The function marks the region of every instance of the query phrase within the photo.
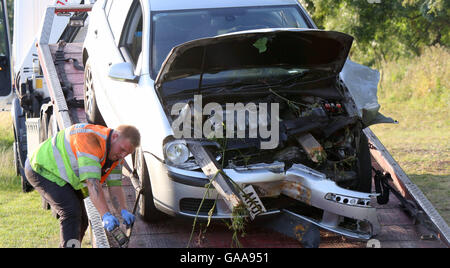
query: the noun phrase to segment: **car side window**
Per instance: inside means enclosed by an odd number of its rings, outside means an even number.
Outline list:
[[[132,62],[136,67],[142,48],[142,40],[143,22],[142,9],[139,1],[136,0],[129,12],[126,23],[125,22],[120,44],[119,44],[121,52],[126,60]]]
[[[120,39],[124,23],[125,23],[127,17],[128,11],[134,1],[132,0],[114,0],[111,5],[110,8],[108,16],[108,20],[110,28],[115,39],[117,43]]]

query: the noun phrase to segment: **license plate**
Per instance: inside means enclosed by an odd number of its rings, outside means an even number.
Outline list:
[[[252,185],[247,185],[243,190],[244,193],[240,193],[242,199],[247,206],[250,216],[252,220],[258,215],[267,211],[264,206]]]

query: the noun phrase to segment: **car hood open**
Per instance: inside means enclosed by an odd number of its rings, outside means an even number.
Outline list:
[[[273,67],[320,69],[337,74],[342,70],[353,41],[353,37],[339,32],[305,29],[290,29],[263,29],[232,33],[190,41],[173,48],[162,65],[161,69],[155,81],[158,87],[165,82],[203,73],[215,73],[227,70],[239,69]]]

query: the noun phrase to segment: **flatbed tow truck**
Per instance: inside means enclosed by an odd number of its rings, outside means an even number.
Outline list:
[[[75,123],[87,122],[83,106],[84,94],[83,90],[84,76],[82,50],[85,27],[86,15],[91,9],[93,5],[67,4],[57,1],[55,5],[48,6],[45,11],[35,45],[35,52],[27,56],[32,58],[32,66],[19,66],[14,73],[13,85],[15,96],[12,101],[11,111],[14,123],[15,141],[15,163],[25,191],[30,190],[22,169],[27,154],[40,143],[61,129],[68,127]],[[332,232],[323,222],[318,224],[304,218],[292,210],[283,210],[275,216],[260,218],[247,222],[244,236],[238,238],[240,245],[245,248],[288,248],[307,247],[340,248],[380,247],[419,248],[445,248],[450,246],[450,230],[448,225],[421,191],[409,178],[372,131],[368,128],[363,131],[368,138],[374,172],[374,180],[376,180],[376,170],[390,174],[391,180],[385,181],[384,190],[391,186],[391,195],[387,204],[379,205],[375,197],[370,201],[376,210],[381,229],[378,235],[369,240],[364,240],[348,237],[341,233]],[[139,216],[135,222],[128,246],[134,248],[184,248],[188,246],[195,248],[228,248],[233,246],[233,233],[223,221],[212,221],[205,232],[205,224],[198,223],[193,231],[193,218],[170,217],[152,224],[143,221]],[[99,214],[88,198],[85,202],[89,218],[92,247],[100,248],[119,247],[118,243],[103,228]],[[139,182],[128,169],[124,169],[124,188],[129,209],[133,209],[140,187]],[[66,90],[70,87],[72,91],[69,102]],[[307,233],[311,228],[319,230],[314,233]],[[55,29],[60,37],[54,39]],[[67,26],[54,29],[61,23]],[[43,200],[43,208],[50,208]],[[3,0],[2,5],[5,12],[6,6]],[[54,23],[61,18],[62,22]],[[43,94],[37,94],[40,90]]]

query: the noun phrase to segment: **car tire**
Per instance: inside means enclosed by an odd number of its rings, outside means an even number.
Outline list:
[[[145,159],[142,151],[139,147],[135,152],[134,163],[134,168],[136,171],[143,191],[142,195],[139,200],[139,212],[143,219],[147,222],[155,222],[163,218],[163,213],[156,208],[154,203],[153,194],[152,190],[150,177]]]
[[[365,134],[361,130],[359,145],[359,150],[357,154],[357,171],[359,179],[358,183],[355,190],[366,193],[370,193],[372,189],[372,168],[371,157],[369,147],[368,140]]]
[[[94,124],[106,126],[106,125],[102,117],[97,105],[94,86],[93,81],[93,76],[91,64],[89,59],[88,59],[85,66],[84,77],[84,108],[86,115],[88,123]]]

